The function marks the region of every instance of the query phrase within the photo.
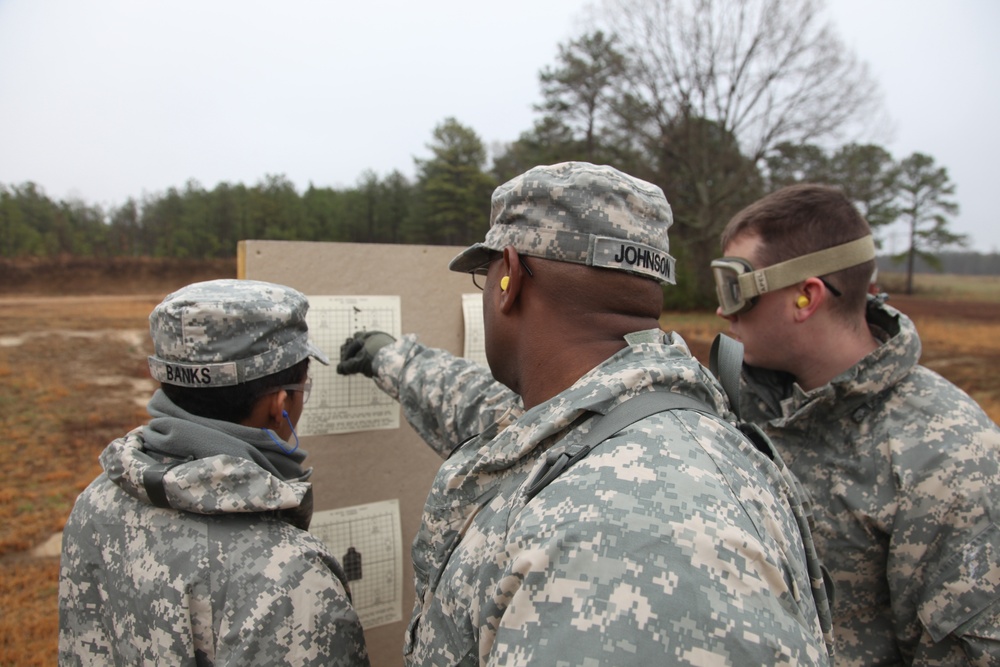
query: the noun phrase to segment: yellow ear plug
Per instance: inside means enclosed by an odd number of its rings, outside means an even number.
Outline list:
[[[804,295],[800,295],[796,300],[796,304],[798,308],[803,308],[809,305],[810,301],[808,297]]]
[[[500,287],[501,291],[506,291],[508,287],[510,279],[509,276],[503,276],[500,281]]]

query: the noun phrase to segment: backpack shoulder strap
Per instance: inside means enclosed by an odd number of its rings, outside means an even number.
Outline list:
[[[598,417],[591,429],[578,443],[561,452],[549,452],[543,465],[529,483],[526,493],[528,501],[576,462],[588,455],[593,448],[622,429],[646,417],[659,412],[678,409],[692,409],[715,415],[716,411],[705,403],[686,395],[668,391],[653,391],[637,395],[621,403],[602,417]],[[741,424],[739,405],[740,381],[743,353],[743,344],[720,332],[713,342],[710,354],[710,370],[718,379],[728,397],[732,409]],[[748,437],[771,457],[770,448],[758,441],[762,433],[747,433]]]
[[[736,415],[738,422],[742,420],[740,412],[740,378],[742,370],[743,350],[743,344],[720,332],[714,340],[710,352],[710,371],[719,381],[728,397],[732,411]]]
[[[715,414],[715,410],[699,400],[686,395],[668,391],[654,391],[639,394],[630,398],[616,406],[602,417],[597,417],[590,431],[582,437],[580,442],[561,452],[549,452],[543,465],[532,479],[526,491],[527,501],[531,499],[569,467],[586,456],[594,447],[631,424],[658,412],[680,409],[690,409]]]

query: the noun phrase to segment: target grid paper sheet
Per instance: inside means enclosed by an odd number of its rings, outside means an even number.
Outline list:
[[[327,366],[314,362],[309,366],[313,385],[311,396],[304,409],[298,425],[298,434],[304,436],[399,428],[400,416],[398,403],[378,389],[373,380],[362,375],[340,376],[335,369],[341,346],[357,331],[381,330],[397,338],[401,337],[401,305],[399,296],[310,296],[307,318],[310,340],[330,358],[331,365]]]
[[[464,340],[464,349],[463,356],[468,359],[479,363],[484,366],[488,366],[485,351],[485,341],[482,298],[482,293],[462,294],[462,303],[465,333]]]
[[[394,499],[385,501],[318,512],[314,514],[309,530],[329,547],[345,569],[352,596],[352,603],[364,627],[370,628],[402,620],[402,552],[399,501]]]

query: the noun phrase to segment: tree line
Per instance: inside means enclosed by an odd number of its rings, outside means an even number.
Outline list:
[[[934,257],[934,261],[928,262],[920,258],[916,260],[914,269],[915,273],[925,273],[942,272],[947,274],[971,276],[1000,276],[1000,252],[985,253],[962,251],[944,251]],[[876,261],[880,272],[900,272],[900,263],[895,261],[889,256],[879,256]]]
[[[707,263],[718,254],[718,233],[735,212],[769,191],[794,182],[823,182],[841,186],[876,229],[900,220],[909,228],[909,243],[901,257],[911,273],[918,261],[932,262],[940,250],[966,241],[949,230],[949,219],[959,211],[947,171],[921,152],[897,160],[881,145],[834,141],[864,124],[878,108],[877,86],[822,19],[820,0],[684,0],[605,0],[580,35],[559,46],[556,61],[539,72],[540,96],[534,125],[512,142],[487,148],[475,130],[450,117],[433,129],[426,158],[417,158],[413,180],[396,171],[384,176],[365,170],[353,188],[308,187],[302,193],[282,175],[267,175],[255,185],[220,183],[209,189],[195,181],[106,209],[80,201],[54,201],[35,183],[0,185],[0,257],[71,255],[211,258],[232,256],[240,239],[466,245],[481,240],[488,226],[489,198],[494,187],[535,165],[577,160],[609,164],[663,187],[674,212],[671,248],[678,261],[678,289],[668,290],[668,306],[701,307],[714,300]]]

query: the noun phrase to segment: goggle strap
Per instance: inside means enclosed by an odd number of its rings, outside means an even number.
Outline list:
[[[805,255],[739,276],[740,289],[745,299],[787,287],[812,276],[821,276],[858,265],[875,258],[875,247],[873,237],[868,235],[853,241]]]

